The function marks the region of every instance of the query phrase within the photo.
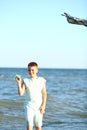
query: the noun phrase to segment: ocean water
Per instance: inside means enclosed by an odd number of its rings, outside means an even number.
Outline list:
[[[46,113],[44,114],[42,130],[86,130],[87,128],[87,70],[73,69],[39,69],[39,74],[37,75],[43,76],[47,81],[47,96],[48,94],[46,109]],[[27,69],[23,68],[0,68],[0,130],[26,130],[24,116],[23,103],[25,99],[25,95],[23,96],[19,96],[17,92],[17,84],[15,80],[15,76],[16,74],[20,74],[22,78],[28,77]]]

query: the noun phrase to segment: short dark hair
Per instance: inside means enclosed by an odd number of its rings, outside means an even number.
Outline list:
[[[38,64],[35,62],[30,62],[28,65],[28,67],[30,67],[34,66],[38,67]]]

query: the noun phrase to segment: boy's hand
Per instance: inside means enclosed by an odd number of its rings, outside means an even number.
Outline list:
[[[41,114],[45,113],[45,108],[42,104],[40,107],[40,110]]]
[[[17,82],[21,82],[21,76],[20,75],[16,75],[15,78]]]

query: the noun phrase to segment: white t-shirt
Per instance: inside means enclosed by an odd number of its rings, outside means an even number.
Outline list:
[[[45,85],[46,84],[46,80],[44,78],[40,77],[36,78],[38,79],[31,78],[31,79],[26,78],[23,80],[25,85],[26,95],[25,107],[35,109],[33,110],[38,110],[40,107],[42,103],[42,92],[41,94],[42,89]]]

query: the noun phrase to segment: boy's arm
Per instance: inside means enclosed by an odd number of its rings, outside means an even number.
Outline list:
[[[40,112],[43,114],[45,111],[46,103],[47,97],[46,86],[44,86],[42,90],[42,103],[40,108]]]
[[[25,91],[25,87],[24,83],[20,84],[22,83],[18,83],[18,93],[21,97],[23,95]]]

